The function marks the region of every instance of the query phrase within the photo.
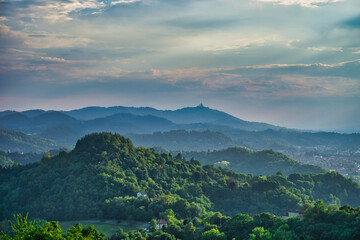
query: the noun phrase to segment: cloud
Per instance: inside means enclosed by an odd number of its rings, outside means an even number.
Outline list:
[[[315,47],[309,47],[306,49],[313,51],[336,51],[341,52],[343,51],[341,47],[332,47],[322,46],[319,46]]]
[[[267,3],[272,3],[280,5],[288,5],[286,6],[293,5],[298,5],[302,7],[313,8],[315,8],[319,6],[319,5],[333,3],[337,2],[341,2],[343,0],[257,0],[255,1]]]
[[[208,41],[199,41],[200,44],[204,45],[203,51],[221,51],[232,50],[257,46],[261,46],[270,45],[273,43],[278,42],[282,42],[283,40],[281,36],[275,35],[267,35],[269,36],[264,36],[260,38],[256,38],[256,35],[252,38],[241,38],[229,40],[223,39],[217,39],[217,42],[212,39],[207,42]]]
[[[143,0],[120,0],[116,1],[111,1],[110,5],[112,6],[120,4],[130,4],[142,1]]]
[[[351,50],[353,54],[360,54],[360,47],[356,47],[358,48],[349,48],[350,52]]]
[[[40,59],[48,62],[56,62],[65,63],[69,62],[69,61],[62,58],[52,57],[40,57]]]
[[[262,99],[277,96],[318,96],[322,95],[327,96],[355,96],[360,94],[360,84],[359,80],[360,72],[360,60],[348,62],[343,62],[335,64],[273,64],[267,65],[245,66],[234,68],[223,68],[201,69],[196,68],[184,69],[179,69],[174,71],[168,70],[151,70],[152,76],[157,79],[162,79],[176,86],[191,89],[208,90],[206,91],[236,95],[240,94],[248,96],[257,97]]]
[[[107,6],[102,2],[95,0],[79,0],[57,1],[50,1],[49,0],[38,2],[38,6],[31,6],[29,10],[30,10],[29,17],[33,18],[37,18],[41,17],[51,22],[66,21],[74,19],[69,15],[74,12],[80,12],[87,9],[92,11],[89,13],[93,13]]]
[[[0,1],[0,95],[13,99],[36,99],[37,103],[51,101],[57,104],[62,100],[73,99],[80,102],[79,96],[95,104],[94,95],[102,103],[103,98],[120,104],[141,105],[145,102],[154,106],[173,107],[205,100],[217,107],[228,106],[258,117],[263,111],[269,114],[281,104],[276,99],[288,102],[293,98],[301,100],[320,98],[329,99],[334,103],[336,98],[356,98],[359,93],[359,61],[358,0],[337,1],[263,0],[240,1],[236,0],[145,0],[141,1],[129,0],[105,1],[85,0],[38,0],[16,1]],[[274,101],[273,105],[260,108],[261,104]],[[314,109],[311,104],[304,104],[310,109]],[[278,114],[285,119],[286,114]],[[320,105],[325,107],[325,101]]]
[[[0,42],[3,48],[4,47],[19,45],[23,45],[24,44],[24,40],[27,36],[28,35],[22,32],[13,30],[8,26],[6,24],[7,18],[5,17],[0,17]]]
[[[188,29],[192,29],[196,30],[201,29],[212,29],[222,27],[220,28],[229,27],[236,25],[238,20],[234,19],[202,19],[198,17],[198,19],[194,18],[183,17],[181,18],[177,18],[169,20],[164,23],[166,23],[170,26],[179,27],[179,28]]]
[[[249,74],[253,72],[260,75],[266,74],[277,75],[283,74],[286,75],[299,75],[317,77],[331,77],[333,76],[347,78],[360,79],[360,59],[356,59],[358,60],[337,63],[335,64],[325,64],[321,63],[307,64],[275,64],[252,66],[246,66],[227,71],[227,72],[232,73],[240,74],[241,73],[247,73]]]
[[[55,33],[46,33],[42,32],[42,34],[29,34],[23,31],[14,30],[6,24],[6,17],[4,21],[0,21],[0,40],[2,47],[9,48],[20,48],[45,48],[64,47],[85,46],[94,41],[88,38],[79,36],[71,36],[67,34]]]

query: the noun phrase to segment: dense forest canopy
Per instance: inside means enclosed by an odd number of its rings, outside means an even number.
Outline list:
[[[167,209],[174,209],[176,216],[187,217],[199,216],[206,211],[220,211],[224,214],[231,215],[238,213],[254,213],[269,212],[280,215],[291,209],[300,209],[303,205],[319,199],[338,205],[347,204],[355,207],[360,205],[360,190],[359,185],[334,172],[319,174],[292,174],[285,176],[280,173],[267,176],[256,176],[238,173],[211,165],[202,166],[198,160],[185,161],[180,154],[174,157],[168,154],[159,154],[150,149],[139,147],[134,147],[131,141],[117,134],[105,133],[96,133],[87,136],[78,141],[75,148],[69,153],[61,152],[55,157],[46,156],[39,162],[23,166],[15,166],[11,168],[2,168],[0,172],[0,206],[1,218],[8,218],[14,213],[24,213],[29,212],[32,216],[52,220],[88,218],[126,218],[131,217],[137,220],[148,220]],[[149,198],[139,199],[134,198],[138,192],[145,192]],[[150,198],[160,197],[161,201],[154,203]],[[120,215],[113,215],[116,211]]]
[[[152,134],[133,134],[129,135],[135,145],[138,146],[152,147],[159,146],[165,149],[170,150],[198,151],[206,151],[210,149],[221,149],[233,146],[235,145],[234,141],[230,138],[222,133],[218,132],[208,131],[210,130],[202,131],[196,131],[176,130],[166,132],[156,132]]]
[[[118,134],[104,133],[95,133],[86,136],[77,142],[76,147],[70,152],[63,151],[53,157],[47,153],[40,161],[22,166],[0,167],[0,216],[4,221],[0,223],[0,229],[6,230],[0,238],[7,239],[54,239],[106,239],[93,227],[85,227],[78,224],[64,232],[55,220],[100,219],[150,221],[149,229],[130,232],[119,231],[109,238],[113,240],[122,239],[192,239],[315,239],[357,239],[360,235],[360,189],[359,185],[335,172],[328,172],[316,174],[305,174],[293,173],[287,176],[279,172],[265,176],[255,176],[250,174],[236,173],[228,169],[211,165],[202,166],[199,160],[192,159],[187,161],[179,153],[175,157],[165,153],[157,153],[152,149],[134,146],[130,140]],[[301,212],[301,218],[280,219],[287,211]],[[18,213],[24,214],[16,216],[11,228],[6,226],[5,220]],[[33,218],[46,219],[39,222],[27,221],[26,212]],[[163,229],[158,229],[156,219],[167,222]],[[243,151],[247,154],[257,154],[245,149],[229,149],[233,151]],[[267,151],[260,153],[278,156],[275,152]],[[251,161],[260,161],[256,156]],[[282,154],[279,161],[284,160]]]
[[[19,131],[2,129],[0,126],[0,150],[6,151],[17,152],[15,151],[24,152],[45,152],[54,149],[59,148],[59,145],[55,142],[51,140],[43,138],[37,136],[33,136]]]
[[[303,174],[312,173],[324,173],[326,170],[316,166],[307,164],[303,164],[294,160],[283,154],[272,150],[254,151],[245,148],[237,147],[233,147],[225,149],[209,152],[181,152],[182,156],[188,159],[194,158],[198,160],[203,164],[214,164],[217,166],[226,167],[236,172],[246,173],[250,173],[254,175],[266,175],[280,172],[285,175],[288,175],[292,173],[299,173]],[[170,152],[173,154],[177,152]]]

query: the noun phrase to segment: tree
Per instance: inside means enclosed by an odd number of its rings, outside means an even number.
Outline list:
[[[129,240],[129,236],[128,234],[124,232],[122,228],[121,228],[114,234],[113,234],[109,240]]]
[[[272,238],[272,234],[267,230],[262,227],[257,227],[253,229],[251,234],[249,234],[249,240],[270,240]]]
[[[156,232],[158,230],[157,227],[157,223],[155,219],[152,219],[149,224],[149,231],[152,233]]]
[[[189,222],[185,227],[183,231],[183,238],[181,239],[188,240],[193,240],[195,237],[196,228],[194,226],[192,222]]]
[[[224,233],[220,233],[218,229],[212,229],[203,233],[202,234],[202,239],[205,240],[225,240],[226,238],[226,237]]]
[[[14,215],[14,222],[10,222],[11,227],[14,233],[13,237],[11,237],[5,234],[1,235],[0,236],[1,239],[30,239],[30,238],[32,234],[35,229],[35,221],[29,221],[28,223],[28,212],[25,217],[21,216],[23,215],[21,214]]]
[[[181,238],[181,234],[182,230],[181,227],[173,223],[171,223],[167,226],[166,231],[167,232],[176,237],[177,238]]]
[[[172,235],[168,233],[162,233],[156,236],[155,237],[154,239],[157,240],[176,240],[176,238]]]

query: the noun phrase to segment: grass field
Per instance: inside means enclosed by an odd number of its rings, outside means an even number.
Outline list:
[[[81,223],[82,225],[87,226],[94,225],[94,226],[99,232],[103,233],[108,237],[112,236],[113,234],[121,228],[126,232],[133,230],[135,230],[147,227],[148,224],[146,222],[124,221],[119,222],[119,223],[115,220],[102,220],[104,221],[96,220],[74,220],[72,221],[60,221],[59,223],[65,234],[67,232],[66,231],[77,223]]]

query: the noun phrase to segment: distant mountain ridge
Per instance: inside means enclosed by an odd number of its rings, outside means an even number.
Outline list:
[[[0,112],[0,128],[11,130],[21,131],[31,135],[44,137],[56,141],[61,147],[72,148],[77,140],[86,134],[97,132],[111,132],[133,137],[136,144],[152,147],[158,146],[173,150],[211,150],[224,148],[234,146],[243,146],[256,150],[273,149],[279,151],[284,151],[302,148],[315,149],[325,149],[329,147],[334,151],[350,149],[357,152],[360,141],[360,134],[350,134],[307,132],[283,128],[264,123],[244,121],[226,113],[200,105],[194,107],[188,107],[175,110],[160,110],[149,107],[125,107],[121,106],[109,107],[89,107],[68,111],[46,111],[38,109],[20,112],[10,111]],[[186,137],[186,142],[182,145],[174,142],[174,136],[176,130],[184,130],[193,133]],[[211,141],[200,141],[199,134],[192,131],[202,132],[211,131]],[[198,149],[191,148],[191,144],[197,141],[205,144]],[[231,139],[223,141],[225,138],[216,133],[220,133]],[[159,134],[155,135],[156,132],[162,132],[161,140]]]
[[[268,129],[280,129],[280,127],[265,123],[251,122],[242,120],[224,112],[206,107],[201,104],[195,107],[187,107],[175,110],[158,110],[154,108],[146,107],[124,107],[120,106],[104,108],[106,107],[90,107],[63,112],[78,119],[87,120],[102,117],[107,117],[119,113],[128,113],[136,115],[151,115],[165,118],[176,124],[207,123],[217,125],[222,125],[247,130],[256,131]]]
[[[63,147],[72,148],[76,140],[87,134],[94,132],[115,132],[126,135],[133,134],[151,134],[155,132],[163,132],[176,130],[199,131],[205,131],[222,132],[226,130],[240,129],[248,131],[261,131],[265,129],[279,129],[279,127],[264,123],[250,122],[242,120],[223,112],[206,107],[205,108],[202,104],[196,107],[188,107],[176,110],[158,110],[154,108],[146,107],[124,107],[120,106],[112,107],[90,107],[68,111],[45,111],[40,109],[30,110],[20,112],[12,111],[8,111],[0,112],[0,127],[4,129],[20,131],[33,135],[48,138],[57,142]],[[233,145],[226,144],[225,147]],[[210,149],[220,149],[214,148],[210,147]]]
[[[183,124],[204,123],[227,126],[245,130],[258,131],[268,129],[280,129],[280,127],[265,123],[253,122],[242,120],[224,112],[206,107],[201,104],[195,107],[187,107],[175,110],[160,110],[149,107],[125,107],[121,106],[107,107],[89,107],[68,111],[56,111],[30,110],[21,112],[9,111],[0,112],[0,118],[16,113],[20,113],[30,118],[43,116],[45,114],[63,113],[78,120],[92,120],[98,118],[107,118],[113,115],[122,113],[123,114],[129,114],[142,116],[149,115],[166,119],[176,124]]]

